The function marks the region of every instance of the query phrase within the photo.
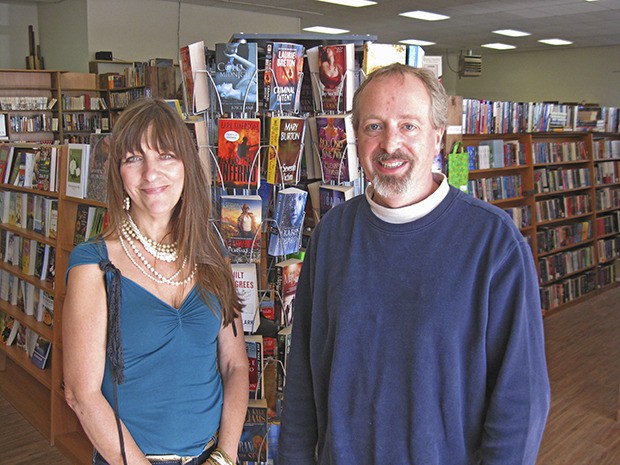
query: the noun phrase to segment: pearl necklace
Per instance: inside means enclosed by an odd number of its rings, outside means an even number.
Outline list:
[[[131,237],[140,241],[146,251],[155,258],[170,263],[176,261],[178,257],[177,244],[176,242],[172,244],[164,244],[154,241],[142,233],[129,214],[127,214],[127,219],[122,221],[122,230],[126,237]]]
[[[181,281],[176,281],[174,280],[181,272],[185,267],[187,263],[187,257],[185,257],[181,266],[172,276],[166,277],[157,271],[146,259],[137,248],[129,236],[127,236],[126,232],[121,230],[121,234],[119,236],[120,243],[125,253],[132,263],[137,268],[148,278],[159,284],[166,284],[174,286],[179,286],[188,284],[193,278],[196,272],[197,267],[195,265],[190,275]],[[129,242],[134,252],[146,267],[150,273],[145,270],[133,257],[125,245],[125,240]]]

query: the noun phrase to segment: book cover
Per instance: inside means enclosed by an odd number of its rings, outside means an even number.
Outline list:
[[[249,333],[255,332],[258,328],[260,320],[259,309],[258,288],[257,269],[254,263],[245,264],[233,263],[232,269],[236,290],[243,304],[242,314],[243,328],[244,332]]]
[[[279,362],[277,366],[276,379],[276,388],[278,393],[283,393],[285,385],[288,357],[290,349],[292,334],[292,325],[288,325],[280,330],[277,335],[277,344],[278,358]]]
[[[10,159],[12,159],[12,155],[14,148],[13,146],[6,144],[0,144],[0,182],[4,182],[5,176]]]
[[[355,136],[350,115],[331,115],[329,116],[321,116],[315,118],[318,144],[318,149],[323,177],[323,181],[334,181],[337,183],[353,181],[359,177],[357,152],[356,147]]]
[[[89,152],[87,180],[86,198],[104,203],[107,202],[108,161],[110,150],[110,145],[111,133],[92,133],[89,138]]]
[[[275,223],[271,230],[268,249],[269,255],[276,256],[286,255],[297,252],[299,250],[302,231],[305,206],[308,193],[296,187],[289,187],[279,191],[277,195],[273,219]]]
[[[44,222],[45,226],[45,236],[51,238],[57,238],[58,212],[58,199],[46,198],[44,200],[44,204],[45,218]]]
[[[39,289],[39,299],[37,307],[35,314],[35,318],[39,321],[50,327],[53,326],[54,310],[54,300],[53,296],[42,289]]]
[[[348,200],[354,196],[354,186],[336,185],[321,185],[319,188],[320,204],[320,215],[321,217],[329,210],[335,206]]]
[[[292,324],[294,313],[294,304],[295,296],[303,261],[297,258],[291,258],[275,264],[276,274],[276,306],[280,308],[275,311],[280,317],[279,325],[284,326]]]
[[[45,369],[49,356],[51,347],[51,343],[39,335],[36,339],[36,344],[30,360],[40,369]]]
[[[270,145],[267,166],[267,182],[271,184],[295,184],[299,183],[301,168],[301,157],[304,145],[305,125],[305,119],[300,117],[277,117],[275,116],[270,118],[269,134],[269,143]]]
[[[86,191],[88,159],[89,144],[77,144],[69,143],[68,147],[66,194],[68,196],[79,198],[84,198]]]
[[[260,119],[254,119],[220,118],[218,124],[218,144],[217,153],[219,173],[224,187],[229,188],[257,189],[260,184],[259,170],[260,166],[259,148],[260,144]]]
[[[331,112],[344,113],[352,109],[353,96],[356,86],[354,72],[355,68],[354,43],[347,44],[321,45],[308,49],[307,56],[309,63],[310,71],[313,76],[313,92],[316,110],[321,113]]]
[[[407,46],[402,44],[386,44],[369,42],[365,42],[364,45],[362,70],[367,77],[368,75],[378,68],[394,63],[400,63],[405,64],[406,58]]]
[[[248,359],[249,369],[249,399],[262,399],[264,395],[263,358],[263,336],[259,335],[245,335],[245,342]]]
[[[39,190],[46,191],[51,191],[54,183],[53,183],[51,178],[52,172],[52,157],[53,147],[45,146],[39,148],[35,153],[33,178],[32,182],[34,187]]]
[[[86,204],[78,204],[77,208],[75,224],[74,225],[74,230],[73,245],[76,245],[80,243],[85,241],[87,236],[87,229],[89,206]]]
[[[180,48],[180,66],[184,91],[185,108],[188,114],[194,114],[203,112],[209,108],[209,79],[207,75],[207,71],[204,41],[199,41]]]
[[[219,95],[222,107],[221,112],[226,114],[239,113],[245,113],[258,110],[258,77],[257,68],[258,56],[256,43],[216,43],[215,48],[215,74],[214,79],[216,89]]]
[[[262,211],[262,198],[258,195],[221,195],[220,222],[220,231],[232,262],[237,263],[253,263],[260,261],[261,233]]]
[[[266,47],[264,81],[264,106],[267,111],[275,111],[297,113],[299,109],[300,93],[305,49],[303,45],[283,42],[267,42]]]
[[[19,322],[9,315],[1,312],[0,327],[0,343],[4,345],[11,345],[15,336],[11,335],[17,333],[17,328],[15,328],[16,324],[19,325]]]
[[[268,423],[268,409],[266,399],[259,399],[257,400],[250,400],[249,403],[243,428],[238,448],[238,460],[244,462],[266,462],[268,449],[267,445]]]

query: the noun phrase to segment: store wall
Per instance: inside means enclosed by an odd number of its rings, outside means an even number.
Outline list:
[[[443,67],[445,76],[447,71],[451,76],[450,83],[454,82],[451,93],[467,97],[494,100],[527,101],[593,102],[608,106],[620,107],[620,45],[594,48],[561,48],[548,52],[519,52],[491,53],[482,55],[482,74],[478,77],[468,77],[459,79],[446,65],[445,56]],[[453,70],[458,70],[458,55],[449,55],[448,61]]]
[[[233,33],[240,32],[253,33],[296,34],[300,32],[300,22],[298,18],[252,13],[227,9],[201,6],[190,4],[159,0],[88,0],[88,41],[91,54],[101,50],[112,51],[115,58],[130,61],[159,57],[177,60],[179,47],[202,39],[211,50],[217,42],[226,42]],[[115,18],[112,20],[102,20],[102,18]]]
[[[35,4],[24,4],[0,3],[0,69],[23,69],[26,65],[26,57],[29,53],[28,25],[34,26],[36,43],[39,43],[38,34],[38,19],[37,8]]]

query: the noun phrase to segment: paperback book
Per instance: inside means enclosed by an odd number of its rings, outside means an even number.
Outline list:
[[[207,71],[204,40],[184,46],[180,50],[180,64],[184,93],[185,108],[188,114],[194,114],[203,112],[209,108],[209,79],[207,75]]]
[[[365,42],[364,45],[364,51],[362,69],[365,75],[367,76],[375,70],[381,67],[394,63],[400,63],[405,64],[406,58],[407,46],[402,44],[383,44],[379,43]]]
[[[301,158],[304,146],[305,122],[305,118],[288,116],[286,117],[277,117],[275,116],[270,118],[269,140],[270,146],[267,167],[267,182],[271,184],[295,184],[299,183],[301,168]]]
[[[90,135],[90,141],[88,171],[88,177],[86,194],[86,198],[104,203],[107,202],[108,161],[110,152],[110,133],[94,133]]]
[[[220,231],[232,262],[237,263],[253,263],[260,261],[262,209],[262,198],[258,195],[221,195]]]
[[[308,49],[307,55],[310,71],[313,77],[313,92],[316,110],[321,113],[344,113],[351,110],[354,91],[356,87],[354,47],[353,42],[348,44],[322,45]]]
[[[290,258],[276,264],[275,268],[276,272],[276,283],[275,287],[277,292],[276,303],[276,314],[280,316],[279,326],[287,326],[292,324],[294,313],[294,306],[295,296],[303,261],[297,258]]]
[[[268,254],[274,256],[281,256],[294,253],[299,250],[302,232],[305,207],[308,193],[305,191],[295,187],[289,187],[279,191],[277,195],[275,208],[273,218],[275,223],[271,230],[271,232],[268,249]]]
[[[354,196],[354,187],[345,185],[321,185],[319,188],[320,204],[320,215],[321,217],[333,207],[350,199]]]
[[[245,264],[233,263],[232,269],[236,290],[243,304],[242,313],[243,330],[247,333],[254,333],[258,328],[260,320],[259,309],[258,288],[257,269],[254,263]]]
[[[249,374],[249,399],[260,399],[264,397],[263,355],[263,336],[259,335],[246,335],[245,340],[246,350],[248,358]]]
[[[86,193],[88,175],[87,174],[88,168],[89,144],[77,144],[69,143],[68,148],[66,194],[68,196],[79,198],[84,198]]]
[[[221,113],[230,115],[241,113],[246,113],[258,110],[258,77],[257,68],[258,56],[256,43],[237,43],[216,43],[215,48],[215,86],[221,102]]]
[[[299,44],[280,42],[268,42],[266,46],[264,81],[264,106],[267,111],[274,111],[295,113],[299,112],[299,104],[304,56],[304,46]]]
[[[268,409],[266,399],[259,399],[257,400],[250,400],[238,448],[238,457],[239,461],[244,462],[265,463],[267,459],[267,454],[268,446],[267,442],[268,426]]]
[[[351,115],[331,115],[329,116],[319,116],[315,118],[318,148],[323,178],[324,181],[334,181],[337,183],[353,181],[359,177],[358,161],[355,138]]]
[[[234,188],[257,189],[260,185],[259,171],[260,167],[259,151],[260,145],[260,119],[253,119],[220,118],[218,124],[218,142],[217,155],[220,180],[225,188]]]

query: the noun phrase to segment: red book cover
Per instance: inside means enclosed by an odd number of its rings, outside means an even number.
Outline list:
[[[217,175],[222,177],[217,181],[226,188],[234,188],[257,189],[260,185],[259,169],[260,161],[257,157],[260,144],[260,119],[240,119],[220,118],[218,129],[218,147],[217,151],[219,171]]]

